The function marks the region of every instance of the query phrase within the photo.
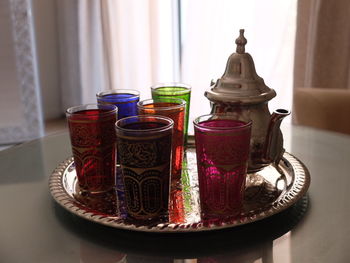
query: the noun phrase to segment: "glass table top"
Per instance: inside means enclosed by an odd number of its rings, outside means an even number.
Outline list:
[[[235,228],[202,233],[171,234],[141,233],[115,229],[94,223],[78,217],[61,208],[52,198],[48,189],[48,178],[59,162],[65,160],[71,153],[68,134],[62,133],[12,147],[0,152],[0,207],[2,212],[0,219],[0,253],[2,262],[175,262],[281,262],[346,262],[350,256],[348,245],[350,241],[349,228],[350,205],[348,205],[350,181],[348,166],[350,162],[350,136],[299,127],[291,127],[287,125],[282,128],[285,140],[285,149],[300,159],[309,169],[311,176],[311,185],[307,194],[292,207],[267,219]]]

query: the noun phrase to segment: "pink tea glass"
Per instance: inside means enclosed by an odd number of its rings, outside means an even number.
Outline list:
[[[252,121],[240,118],[236,118],[232,115],[222,114],[211,114],[198,117],[194,121],[195,141],[196,149],[201,211],[202,220],[223,220],[227,218],[231,218],[239,214],[242,208],[246,177],[250,142]]]

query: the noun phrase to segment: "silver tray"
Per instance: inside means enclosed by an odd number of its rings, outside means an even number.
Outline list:
[[[157,224],[137,224],[129,222],[123,219],[122,212],[118,207],[115,196],[105,196],[101,198],[90,198],[79,196],[75,169],[72,157],[59,164],[50,176],[49,185],[50,191],[53,197],[59,204],[72,213],[90,221],[116,228],[135,231],[167,233],[190,232],[209,231],[238,226],[250,223],[269,217],[286,209],[296,203],[307,191],[310,184],[310,175],[304,164],[290,153],[284,153],[283,158],[277,168],[271,165],[256,173],[248,174],[243,208],[239,216],[223,222],[202,222],[200,216],[200,211],[195,148],[187,148],[185,156],[185,164],[183,170],[182,185],[171,190],[169,222]]]

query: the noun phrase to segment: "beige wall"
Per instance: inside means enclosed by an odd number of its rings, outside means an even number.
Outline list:
[[[57,19],[56,0],[32,0],[33,6],[33,14],[35,26],[35,34],[38,58],[39,76],[41,91],[42,105],[45,120],[53,119],[62,116],[60,94],[58,58],[58,40]]]

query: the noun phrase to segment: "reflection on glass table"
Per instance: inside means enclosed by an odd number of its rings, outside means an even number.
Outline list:
[[[286,151],[299,158],[307,167],[311,175],[311,184],[307,194],[291,207],[271,217],[246,225],[214,231],[194,233],[147,233],[117,229],[92,222],[77,216],[63,208],[52,199],[48,186],[49,176],[59,163],[71,156],[68,133],[64,133],[46,137],[7,149],[0,152],[0,205],[2,212],[0,220],[0,229],[1,261],[7,262],[175,262],[303,262],[347,262],[350,255],[348,247],[350,240],[348,219],[350,215],[350,208],[348,204],[348,191],[350,180],[348,169],[350,158],[350,137],[303,127],[285,126],[283,129]]]

